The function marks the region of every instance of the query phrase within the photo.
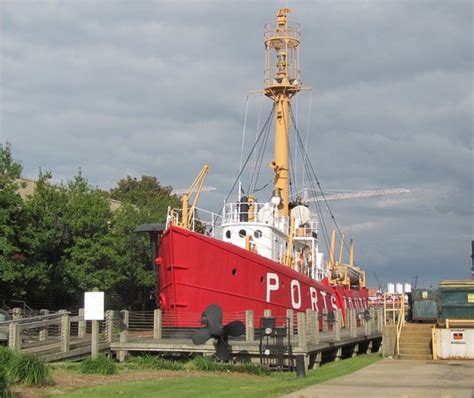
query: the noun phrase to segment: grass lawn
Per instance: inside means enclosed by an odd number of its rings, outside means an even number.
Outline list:
[[[320,368],[307,372],[307,377],[303,379],[296,379],[295,373],[275,373],[270,376],[255,376],[231,373],[190,373],[183,371],[177,371],[178,377],[125,383],[119,383],[81,389],[68,394],[59,396],[74,398],[72,397],[104,398],[121,396],[128,397],[155,397],[159,396],[176,398],[185,397],[197,398],[202,397],[247,397],[251,398],[274,397],[337,377],[352,373],[381,359],[380,354],[370,354],[326,364]],[[58,395],[49,395],[49,397],[58,397]]]

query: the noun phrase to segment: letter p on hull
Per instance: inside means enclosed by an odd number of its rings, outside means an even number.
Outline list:
[[[267,273],[266,298],[266,302],[271,302],[270,298],[272,290],[273,291],[277,291],[279,288],[279,278],[277,274],[273,273]]]

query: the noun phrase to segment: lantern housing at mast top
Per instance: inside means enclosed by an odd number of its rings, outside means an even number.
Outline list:
[[[301,90],[299,53],[300,35],[300,24],[288,22],[287,15],[291,10],[287,8],[283,8],[278,11],[276,22],[265,25],[265,32],[264,36],[265,50],[264,90],[266,95],[273,98],[279,94],[284,93],[291,96]]]

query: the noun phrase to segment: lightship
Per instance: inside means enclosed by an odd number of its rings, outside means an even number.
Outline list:
[[[256,320],[263,316],[265,310],[271,310],[273,316],[284,317],[290,308],[296,313],[310,309],[320,312],[340,309],[344,320],[347,308],[356,308],[362,311],[368,306],[368,292],[365,286],[365,273],[355,265],[352,245],[348,262],[337,261],[335,254],[335,232],[333,232],[327,262],[319,246],[318,231],[318,218],[310,211],[309,204],[300,198],[291,199],[289,183],[290,174],[289,143],[292,98],[301,91],[299,47],[300,43],[300,26],[288,20],[289,8],[278,9],[276,21],[265,26],[265,73],[263,94],[273,101],[272,115],[274,126],[274,159],[269,163],[274,176],[272,193],[267,202],[259,202],[251,192],[243,196],[240,190],[236,203],[225,203],[220,214],[212,215],[210,223],[206,224],[196,217],[196,203],[208,170],[207,165],[203,168],[189,190],[182,197],[182,209],[169,209],[166,225],[157,230],[154,250],[157,304],[168,321],[179,327],[198,327],[200,319],[199,315],[211,302],[220,305],[225,313],[237,313],[253,309]],[[194,194],[193,204],[189,203]]]

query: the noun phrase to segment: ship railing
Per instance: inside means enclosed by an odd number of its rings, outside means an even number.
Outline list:
[[[318,221],[315,219],[310,219],[299,225],[296,225],[294,231],[294,238],[297,239],[302,239],[312,238],[317,239],[318,225]]]
[[[275,79],[279,71],[277,67],[269,67],[264,70],[264,87],[279,86]],[[299,88],[300,82],[298,81],[298,77],[300,72],[298,67],[293,65],[288,65],[286,68],[288,79],[292,85]]]
[[[288,217],[279,215],[277,207],[270,203],[264,203],[254,202],[250,204],[246,202],[239,202],[235,203],[226,203],[223,208],[222,219],[222,225],[244,223],[252,222],[266,224],[277,228],[282,231],[286,232],[288,228]]]
[[[190,227],[191,230],[197,232],[213,237],[222,235],[222,229],[221,225],[222,221],[222,216],[216,213],[197,207],[193,209]],[[181,209],[174,209],[169,207],[168,211],[166,224],[167,228],[170,224],[180,225],[181,219]]]
[[[269,23],[265,24],[264,29],[265,27],[264,37],[265,41],[268,40],[278,38],[289,38],[297,40],[301,39],[300,38],[300,25],[301,24],[289,21],[287,23],[287,28],[283,30],[278,30],[276,27],[274,22]]]

